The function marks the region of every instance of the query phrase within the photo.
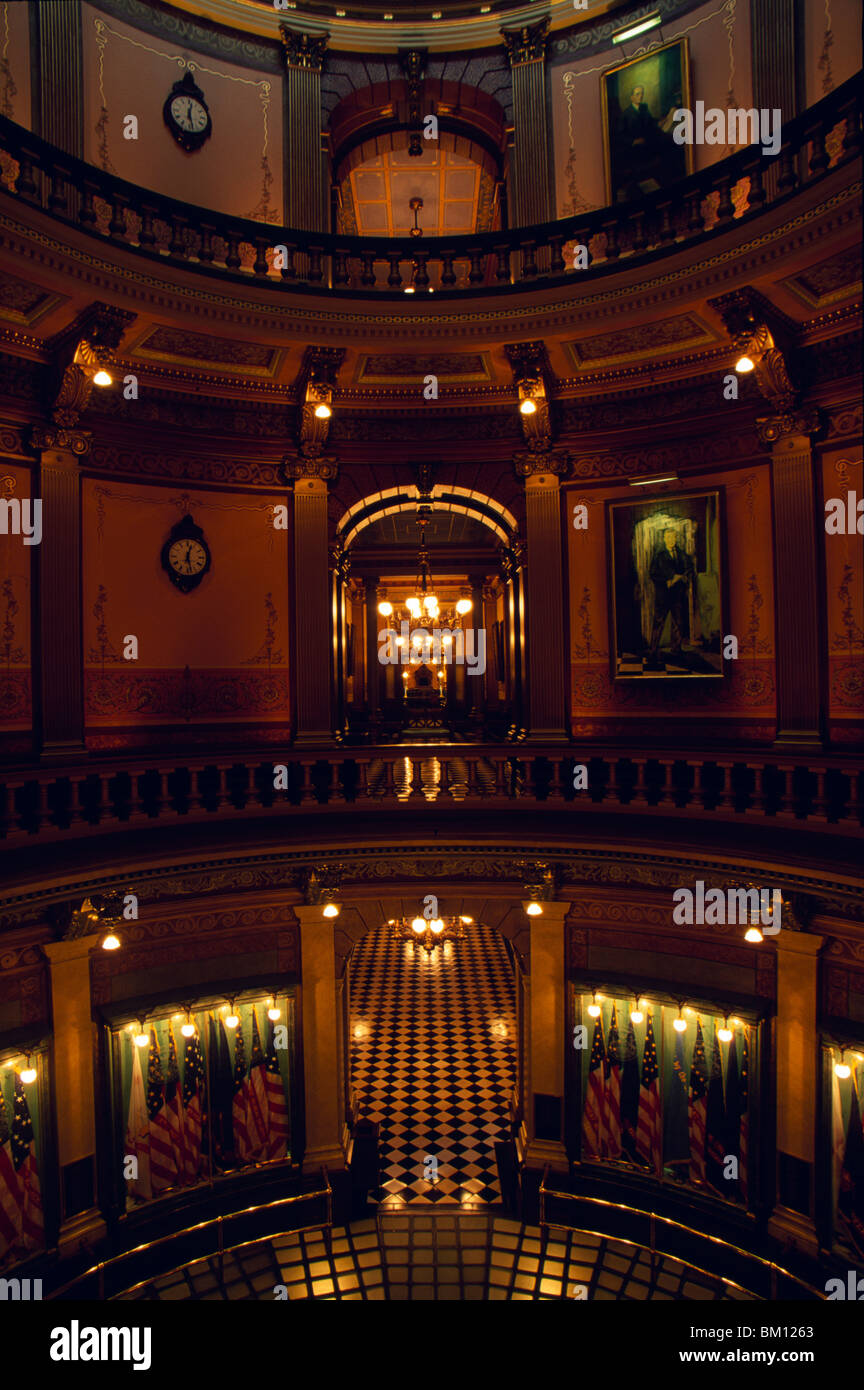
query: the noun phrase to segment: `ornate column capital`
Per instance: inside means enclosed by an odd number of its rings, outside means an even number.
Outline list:
[[[306,479],[319,481],[328,484],[335,481],[338,476],[338,459],[334,456],[319,455],[312,457],[299,454],[285,456],[282,462],[283,477],[287,483],[293,484]]]
[[[757,418],[756,425],[757,435],[761,444],[769,447],[788,437],[801,436],[812,438],[819,433],[822,427],[822,412],[815,408],[796,411],[792,409],[787,412],[765,417]]]
[[[51,407],[52,418],[56,425],[73,430],[89,402],[96,373],[110,363],[128,326],[135,320],[137,314],[96,301],[90,305],[66,328],[48,343],[56,371],[53,402]],[[71,447],[66,445],[60,446],[44,445],[40,447]]]
[[[566,477],[570,470],[571,456],[568,452],[557,449],[540,449],[536,450],[517,451],[513,456],[514,469],[517,477],[526,480],[538,475],[550,474],[558,478]]]
[[[324,64],[327,47],[329,43],[329,34],[311,35],[290,29],[284,24],[280,24],[280,34],[283,50],[283,59],[286,67],[304,68],[320,73]]]
[[[523,26],[517,29],[504,29],[500,31],[505,44],[508,62],[511,68],[527,63],[544,60],[546,55],[546,47],[550,23],[549,17],[547,16],[533,24]]]
[[[33,426],[30,436],[31,447],[41,452],[47,450],[66,451],[80,457],[88,454],[92,441],[92,434],[88,431],[69,428],[56,424]]]

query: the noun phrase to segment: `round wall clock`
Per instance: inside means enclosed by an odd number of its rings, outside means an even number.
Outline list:
[[[181,592],[188,593],[195,589],[209,570],[211,563],[211,554],[203,532],[188,513],[172,530],[162,549],[161,562],[171,581]]]
[[[164,104],[163,115],[166,125],[177,142],[186,152],[193,152],[200,148],[212,133],[212,120],[202,91],[195,83],[191,73],[187,72],[181,80],[174,84]]]

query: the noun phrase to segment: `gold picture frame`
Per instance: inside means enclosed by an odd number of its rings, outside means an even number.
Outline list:
[[[694,168],[694,153],[692,144],[675,145],[671,132],[671,112],[680,107],[691,109],[688,39],[683,37],[617,65],[601,73],[604,170],[608,205],[629,201],[669,186],[692,173]],[[641,102],[623,101],[639,88],[643,90]]]

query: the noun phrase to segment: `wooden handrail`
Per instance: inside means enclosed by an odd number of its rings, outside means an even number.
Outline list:
[[[438,294],[454,295],[498,293],[600,273],[723,231],[732,221],[731,192],[740,185],[740,221],[757,215],[826,176],[832,167],[824,155],[825,138],[844,119],[847,126],[835,166],[849,161],[860,152],[860,84],[856,75],[783,128],[783,141],[775,163],[782,176],[774,182],[763,177],[776,160],[751,145],[665,189],[641,199],[529,227],[444,238],[423,238],[417,287],[424,290],[430,266],[438,271]],[[254,279],[295,291],[366,296],[399,295],[405,287],[402,268],[419,260],[417,239],[365,237],[301,231],[233,216],[181,201],[123,180],[64,152],[6,118],[0,116],[0,148],[19,165],[14,188],[0,181],[0,189],[95,237],[160,261],[235,280]],[[561,254],[564,243],[594,244],[589,269],[568,270]],[[720,216],[706,229],[702,205],[714,193],[720,194]],[[277,246],[287,247],[286,263],[277,271],[264,253]],[[470,267],[463,286],[455,285],[454,263]],[[106,204],[101,224],[95,204],[96,198]],[[812,145],[813,151],[804,162],[796,157]],[[245,268],[239,249],[249,247]],[[538,250],[552,253],[538,259]]]

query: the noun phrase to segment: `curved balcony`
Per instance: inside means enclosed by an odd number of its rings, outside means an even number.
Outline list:
[[[447,295],[523,291],[536,283],[565,284],[576,272],[563,253],[570,244],[589,247],[590,265],[580,276],[601,275],[623,265],[638,265],[748,222],[821,180],[860,153],[860,85],[854,77],[784,127],[779,155],[766,157],[757,145],[748,148],[644,199],[530,227],[445,239],[395,239],[303,232],[235,217],[176,200],[117,178],[63,152],[5,118],[0,118],[0,152],[6,156],[3,188],[19,199],[98,238],[157,262],[190,268],[224,281],[261,283],[294,291],[393,298],[408,289]],[[274,247],[284,247],[281,270],[274,268]]]

